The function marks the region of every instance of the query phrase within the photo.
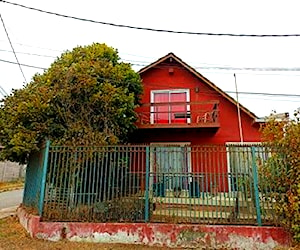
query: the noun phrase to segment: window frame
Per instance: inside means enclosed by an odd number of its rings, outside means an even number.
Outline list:
[[[169,124],[172,124],[172,120],[170,116],[171,115],[170,108],[170,103],[171,105],[170,99],[170,95],[173,93],[185,93],[186,95],[186,107],[187,113],[191,114],[189,113],[191,112],[190,109],[190,90],[188,89],[165,89],[161,90],[151,90],[150,97],[151,106],[150,107],[150,124],[155,124],[154,121],[154,109],[155,107],[151,104],[155,104],[154,99],[155,94],[157,94],[164,93],[169,94],[169,116],[168,118]],[[187,116],[187,120],[186,123],[189,124],[191,123],[191,116]]]

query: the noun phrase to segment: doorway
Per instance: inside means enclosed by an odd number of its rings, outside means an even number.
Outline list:
[[[170,191],[176,193],[174,192],[188,191],[189,183],[191,179],[191,151],[189,145],[191,143],[154,143],[151,144],[150,171],[151,176],[150,181],[150,185],[157,196],[165,196],[166,192]]]

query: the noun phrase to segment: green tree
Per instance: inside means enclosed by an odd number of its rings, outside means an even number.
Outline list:
[[[55,144],[74,145],[87,145],[114,144],[126,141],[128,133],[133,130],[136,117],[134,109],[139,104],[139,97],[142,92],[142,87],[139,75],[131,68],[130,64],[121,62],[116,50],[104,44],[95,43],[89,46],[77,47],[64,53],[42,74],[35,75],[32,81],[23,88],[13,91],[11,95],[4,99],[0,111],[0,142],[4,148],[1,153],[2,158],[22,163],[26,162],[30,153],[38,149],[38,145],[48,137]]]
[[[272,150],[272,156],[262,168],[261,170],[266,184],[273,193],[273,195],[277,202],[277,211],[280,217],[280,222],[289,230],[293,233],[294,237],[297,241],[300,241],[300,133],[299,112],[295,114],[295,119],[289,120],[278,121],[272,118],[267,122],[262,131],[265,140]]]

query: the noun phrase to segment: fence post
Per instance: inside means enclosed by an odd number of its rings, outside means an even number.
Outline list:
[[[48,159],[49,153],[50,144],[50,140],[47,140],[46,143],[44,150],[43,157],[42,174],[41,186],[40,193],[39,206],[38,204],[39,211],[39,215],[42,216],[43,210],[44,201],[45,193],[46,178],[47,174]]]
[[[144,213],[145,218],[145,222],[149,222],[149,187],[150,163],[150,151],[149,146],[146,146],[146,160],[145,183],[145,215]]]
[[[262,226],[261,211],[259,195],[258,184],[258,175],[256,163],[255,149],[256,148],[252,146],[251,149],[252,159],[253,177],[254,192],[255,196],[255,202],[256,210],[257,222],[258,226]]]

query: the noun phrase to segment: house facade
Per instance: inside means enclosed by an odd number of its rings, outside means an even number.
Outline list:
[[[136,143],[173,142],[187,142],[192,145],[207,144],[223,144],[233,142],[241,142],[241,132],[243,142],[261,142],[261,136],[259,131],[260,125],[257,121],[257,116],[241,105],[240,104],[241,131],[237,111],[237,104],[235,100],[198,72],[172,53],[170,53],[144,68],[139,71],[144,87],[144,92],[141,98],[142,105],[136,111],[139,117],[137,125],[138,129],[132,137],[131,141]]]
[[[250,157],[242,163],[236,160],[237,150],[231,147],[230,152],[225,145],[238,143],[249,144],[261,142],[260,124],[257,116],[241,105],[239,105],[239,115],[236,101],[207,79],[171,52],[148,66],[139,71],[144,87],[144,92],[141,98],[141,106],[136,109],[138,116],[137,129],[130,139],[133,144],[146,144],[151,146],[150,172],[154,174],[150,181],[150,186],[157,190],[174,190],[178,187],[182,190],[191,190],[191,185],[195,185],[199,190],[212,192],[215,187],[220,191],[227,191],[234,190],[237,185],[236,177],[242,173],[250,172],[251,161]],[[163,187],[155,187],[156,183],[163,183]],[[220,145],[213,148],[203,145]]]

